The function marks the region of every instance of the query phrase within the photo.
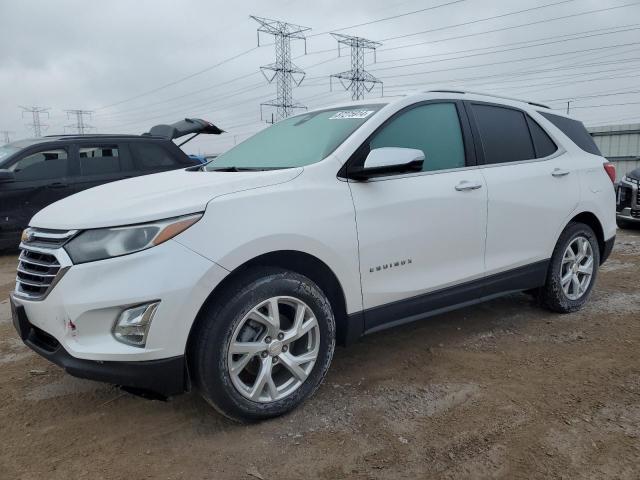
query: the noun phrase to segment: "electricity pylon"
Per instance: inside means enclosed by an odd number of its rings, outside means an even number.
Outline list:
[[[34,133],[34,137],[42,137],[42,131],[47,129],[48,125],[42,123],[40,116],[42,114],[46,114],[49,119],[49,108],[44,108],[35,106],[29,107],[20,106],[23,110],[22,114],[23,118],[26,112],[32,115],[32,123],[25,126],[32,128]]]
[[[10,135],[16,132],[13,131],[3,130],[1,132],[0,130],[0,134],[2,134],[3,140],[3,144],[7,144],[11,142],[11,140]]]
[[[65,128],[71,128],[76,130],[79,135],[83,135],[89,130],[94,129],[94,127],[85,123],[85,115],[91,117],[92,111],[76,109],[66,110],[68,118],[75,116],[76,120],[76,124],[66,125]]]
[[[258,45],[260,45],[260,32],[269,34],[274,36],[275,54],[275,62],[264,66],[260,67],[262,73],[269,83],[276,81],[277,98],[261,104],[261,119],[262,117],[262,106],[276,107],[276,119],[281,120],[291,115],[294,109],[307,108],[301,104],[293,100],[292,90],[294,85],[299,86],[305,78],[305,72],[295,65],[291,59],[291,39],[305,40],[305,54],[306,52],[306,39],[304,33],[311,28],[285,22],[254,16],[249,16],[260,24],[258,31]]]
[[[383,89],[383,82],[365,70],[365,50],[372,50],[374,54],[374,62],[376,49],[381,43],[373,41],[360,37],[345,35],[343,34],[333,33],[331,34],[338,42],[338,54],[340,57],[341,49],[341,45],[349,46],[351,51],[351,70],[336,74],[330,75],[330,89],[332,89],[332,79],[335,78],[339,79],[344,88],[351,91],[352,95],[352,100],[360,100],[364,98],[365,92],[370,92],[379,83]]]

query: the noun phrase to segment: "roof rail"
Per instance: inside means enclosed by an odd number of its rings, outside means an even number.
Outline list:
[[[447,93],[470,94],[479,95],[509,100],[521,102],[547,109],[551,109],[551,107],[541,103],[530,101],[512,97],[493,94],[484,92],[456,90],[436,89],[434,90],[429,90],[425,93],[435,92],[433,93]]]

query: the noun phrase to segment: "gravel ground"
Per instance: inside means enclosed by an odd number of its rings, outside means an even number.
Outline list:
[[[537,308],[528,296],[519,294],[370,336],[348,349],[338,348],[328,378],[314,398],[288,416],[247,427],[231,423],[212,410],[196,394],[187,394],[165,402],[144,400],[121,392],[115,387],[72,378],[22,346],[10,322],[7,296],[12,288],[16,256],[0,256],[0,429],[3,446],[0,450],[0,479],[236,479],[353,478],[357,479],[434,478],[517,478],[640,479],[640,231],[620,231],[614,253],[603,269],[589,305],[580,312],[562,317]]]

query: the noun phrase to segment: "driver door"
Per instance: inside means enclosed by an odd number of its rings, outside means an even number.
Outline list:
[[[459,101],[432,101],[412,106],[396,114],[377,131],[360,150],[365,154],[374,149],[384,147],[402,147],[422,150],[426,158],[421,172],[381,177],[362,182],[350,181],[356,216],[359,245],[361,278],[366,330],[376,330],[386,324],[409,319],[429,310],[455,302],[456,286],[483,277],[487,211],[487,189],[483,177],[475,167],[474,151],[466,117]],[[467,295],[477,295],[475,291],[467,291]]]

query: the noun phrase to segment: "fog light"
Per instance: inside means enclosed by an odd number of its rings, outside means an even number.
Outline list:
[[[141,347],[145,347],[148,332],[155,313],[160,302],[155,302],[141,305],[124,310],[120,315],[114,326],[112,333],[115,339],[123,343],[134,346]]]

